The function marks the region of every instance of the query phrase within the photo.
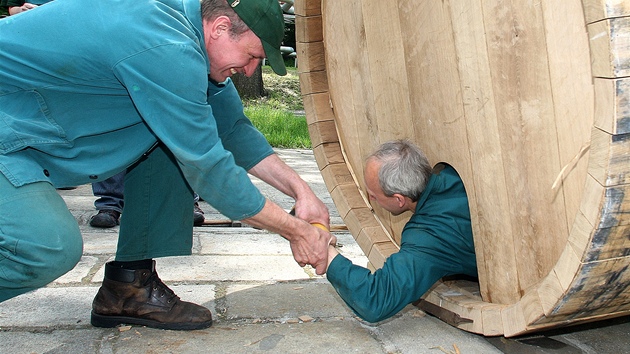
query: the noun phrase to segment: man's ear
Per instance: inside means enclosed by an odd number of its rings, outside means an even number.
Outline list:
[[[407,201],[407,198],[401,194],[396,193],[392,195],[396,199],[397,205],[399,208],[403,208],[405,205]]]
[[[232,24],[230,19],[226,16],[218,16],[215,20],[211,21],[204,20],[204,35],[209,36],[214,39],[216,39],[222,35],[228,34]]]

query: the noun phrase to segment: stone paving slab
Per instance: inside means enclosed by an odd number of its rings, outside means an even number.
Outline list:
[[[149,348],[159,352],[186,353],[212,352],[217,353],[259,353],[263,352],[274,353],[378,353],[382,352],[380,344],[368,332],[361,330],[360,325],[353,321],[339,321],[327,322],[318,322],[289,324],[273,323],[266,323],[253,325],[245,324],[232,324],[226,327],[218,326],[210,330],[197,331],[180,334],[171,332],[156,337],[152,331],[145,329],[139,329],[121,333],[111,348],[116,352],[129,353],[147,352]],[[353,332],[352,337],[345,334],[349,332]]]
[[[251,325],[245,324],[236,324],[225,327],[217,326],[209,330],[182,332],[157,331],[144,328],[135,328],[122,332],[115,332],[99,329],[63,330],[54,330],[48,333],[37,333],[24,332],[16,333],[0,332],[0,350],[17,354],[26,353],[41,353],[42,349],[49,353],[263,353],[377,353],[381,352],[379,343],[352,321],[337,321],[289,325],[273,323]],[[349,338],[342,333],[354,331],[359,334]]]
[[[259,285],[251,284],[239,284],[230,286],[225,298],[226,318],[231,320],[239,318],[258,319],[273,319],[279,321],[286,321],[304,316],[308,316],[314,319],[327,319],[341,317],[353,318],[353,314],[345,305],[328,282],[322,279],[321,281],[301,282],[284,282]]]
[[[89,317],[92,301],[99,287],[88,287],[76,286],[74,287],[53,287],[43,288],[8,300],[0,304],[0,328],[23,328],[27,327],[42,328],[62,328],[70,326],[89,326]]]
[[[91,327],[88,329],[84,328],[80,329],[59,329],[24,331],[11,330],[11,331],[0,332],[0,352],[4,353],[19,354],[46,353],[113,353],[110,346],[108,347],[102,344],[109,337],[115,337],[111,330],[101,329]]]
[[[56,280],[52,285],[59,285],[77,283],[83,283],[88,282],[92,280],[92,275],[94,272],[95,267],[99,267],[100,259],[94,256],[84,255],[73,269]],[[99,278],[99,282],[103,279]]]

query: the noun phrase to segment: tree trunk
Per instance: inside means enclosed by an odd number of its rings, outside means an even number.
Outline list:
[[[260,64],[251,77],[246,77],[245,75],[238,73],[233,75],[232,79],[239,94],[243,98],[256,98],[264,96],[265,92],[262,77],[262,68]]]

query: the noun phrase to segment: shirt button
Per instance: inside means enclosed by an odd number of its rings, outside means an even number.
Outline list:
[[[94,180],[99,178],[98,177],[97,175],[96,175],[90,175],[89,178]]]
[[[43,172],[46,177],[49,177],[50,175],[49,171],[46,169],[44,169]]]

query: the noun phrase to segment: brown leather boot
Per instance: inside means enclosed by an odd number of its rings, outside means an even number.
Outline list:
[[[110,328],[122,324],[133,324],[162,329],[179,330],[192,330],[210,327],[212,323],[212,316],[210,311],[205,307],[181,300],[177,295],[160,280],[155,269],[155,261],[151,261],[151,269],[133,270],[125,269],[115,266],[115,262],[110,262],[105,265],[105,275],[102,285],[93,302],[93,307],[91,315],[91,324],[96,327]]]

